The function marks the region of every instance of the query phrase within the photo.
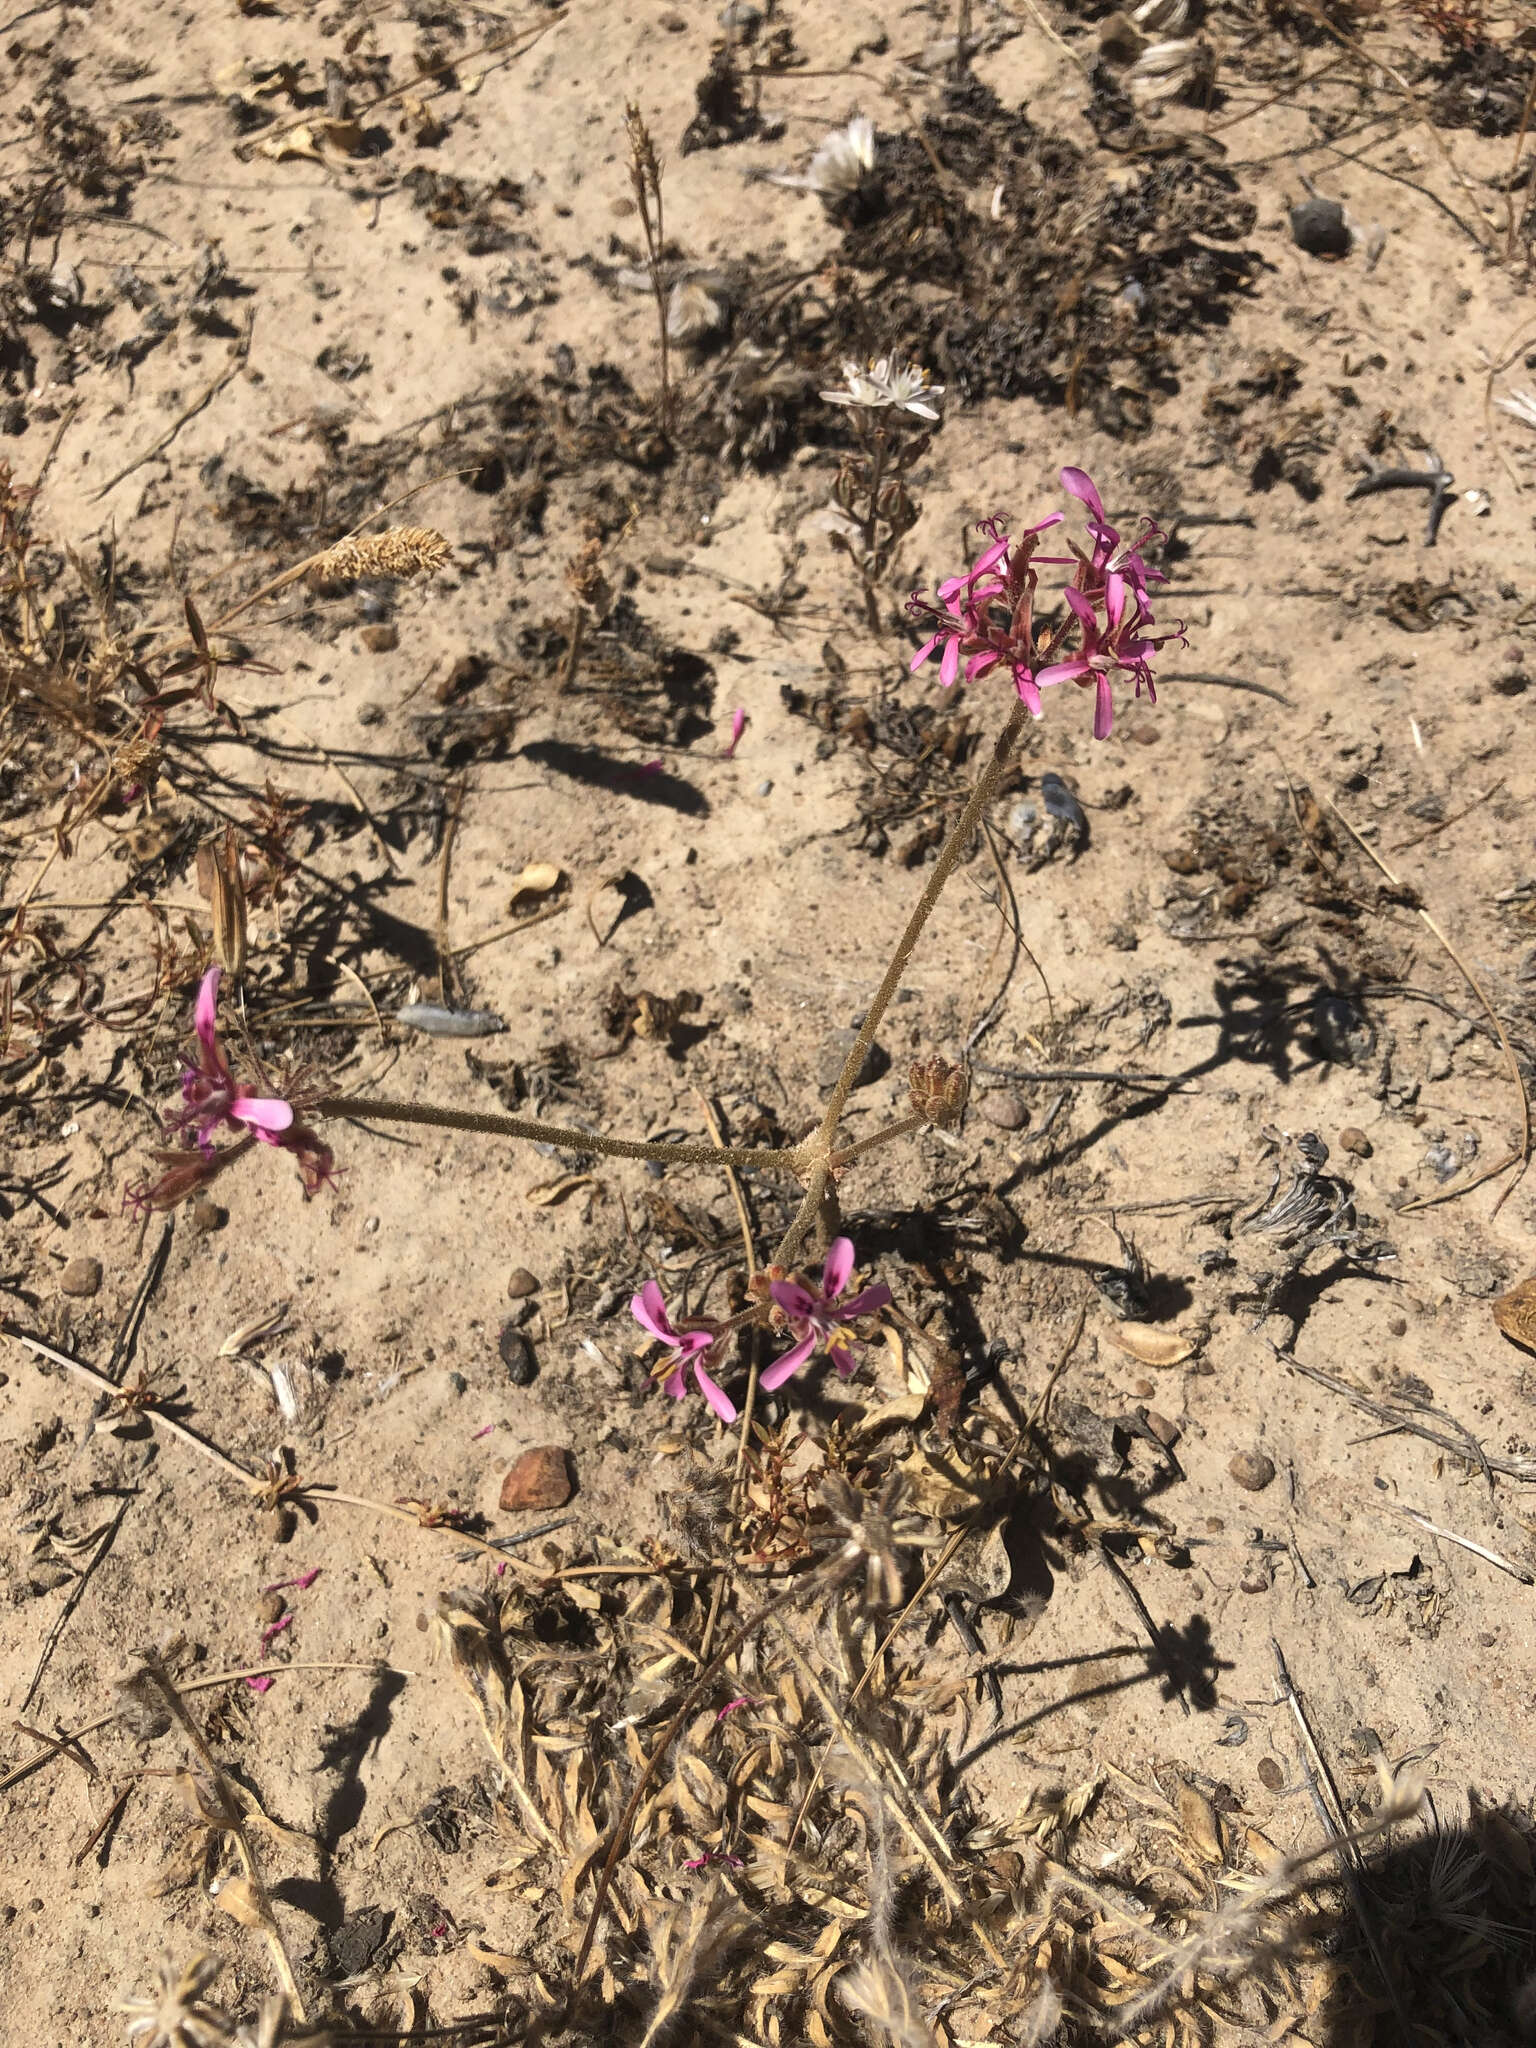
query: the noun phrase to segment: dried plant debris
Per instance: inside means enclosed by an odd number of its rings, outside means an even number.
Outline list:
[[[1148,424],[1155,395],[1174,374],[1172,338],[1223,318],[1224,301],[1246,289],[1258,259],[1235,246],[1257,217],[1215,155],[1191,150],[1140,163],[1134,173],[1108,188],[1080,150],[1062,135],[1043,133],[973,79],[947,90],[940,106],[925,117],[921,134],[878,137],[878,207],[844,231],[842,256],[855,272],[882,276],[882,344],[926,364],[963,400],[1027,395],[1090,413],[1109,431],[1132,432]],[[857,300],[833,308],[851,331]],[[848,330],[837,342],[854,354],[864,336]]]

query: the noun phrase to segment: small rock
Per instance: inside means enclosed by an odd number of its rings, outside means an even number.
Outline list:
[[[1353,239],[1346,219],[1344,207],[1338,202],[1314,195],[1290,209],[1290,219],[1293,241],[1303,252],[1319,257],[1339,258],[1349,254]]]
[[[88,1256],[79,1256],[69,1261],[61,1272],[59,1283],[61,1292],[68,1296],[86,1298],[94,1296],[100,1289],[103,1278],[103,1266],[98,1259]]]
[[[1387,1328],[1390,1334],[1395,1337],[1401,1337],[1406,1335],[1408,1326],[1405,1318],[1401,1316],[1390,1317]]]
[[[1368,1160],[1373,1154],[1373,1146],[1364,1132],[1358,1128],[1351,1126],[1340,1131],[1338,1141],[1341,1150],[1355,1157]]]
[[[978,1114],[987,1122],[1004,1131],[1016,1131],[1024,1128],[1028,1121],[1028,1108],[1020,1096],[1012,1091],[995,1091],[980,1097],[977,1103]]]
[[[257,1610],[258,1621],[264,1626],[271,1626],[281,1619],[285,1611],[285,1602],[281,1594],[275,1590],[262,1595]]]
[[[531,1386],[537,1375],[537,1363],[531,1344],[518,1328],[515,1320],[510,1320],[502,1326],[498,1342],[498,1350],[511,1384],[517,1387]]]
[[[544,1510],[562,1507],[570,1500],[574,1487],[567,1451],[562,1447],[546,1445],[529,1449],[509,1468],[502,1481],[498,1505],[503,1511]]]
[[[823,1040],[817,1058],[816,1078],[822,1090],[831,1090],[836,1084],[844,1066],[857,1041],[858,1033],[854,1028],[830,1031]],[[889,1055],[877,1044],[871,1044],[853,1084],[855,1088],[866,1086],[878,1079],[890,1068]]]
[[[1270,1590],[1271,1583],[1267,1575],[1256,1570],[1252,1570],[1240,1580],[1240,1590],[1247,1594],[1254,1595],[1266,1593]]]
[[[1159,1443],[1168,1448],[1178,1441],[1181,1433],[1179,1426],[1170,1419],[1155,1410],[1148,1409],[1143,1416],[1147,1426]]]
[[[754,794],[761,798],[765,798],[771,794],[773,789],[773,782],[769,779],[765,779],[755,786]]]
[[[540,1284],[536,1276],[524,1266],[513,1270],[508,1279],[506,1291],[509,1299],[518,1300],[539,1292]]]
[[[1276,1466],[1265,1453],[1246,1451],[1235,1455],[1228,1466],[1229,1474],[1238,1485],[1246,1490],[1257,1492],[1269,1486],[1276,1476]]]
[[[398,628],[393,624],[370,625],[361,629],[359,637],[364,647],[370,652],[379,653],[395,650],[400,642]]]
[[[1261,1782],[1270,1792],[1278,1792],[1283,1787],[1285,1780],[1285,1773],[1278,1760],[1271,1756],[1265,1756],[1258,1761],[1257,1772]]]
[[[189,1206],[189,1220],[193,1233],[202,1235],[210,1234],[222,1228],[228,1219],[227,1212],[205,1192],[199,1192]]]
[[[271,1542],[281,1545],[289,1544],[295,1533],[297,1524],[295,1512],[286,1506],[280,1506],[263,1512],[260,1523],[264,1534]]]

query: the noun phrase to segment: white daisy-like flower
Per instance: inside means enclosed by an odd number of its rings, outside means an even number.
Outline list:
[[[1529,389],[1516,389],[1507,396],[1497,398],[1494,402],[1500,408],[1530,426],[1536,427],[1536,392]]]
[[[873,170],[875,159],[875,132],[873,123],[867,116],[857,115],[844,128],[830,132],[819,145],[805,173],[766,173],[767,181],[789,188],[811,191],[828,198],[836,198],[856,192],[864,178]]]
[[[929,401],[942,396],[946,387],[932,384],[927,370],[889,357],[875,360],[864,366],[847,359],[843,364],[844,386],[819,394],[826,403],[873,408],[893,407],[934,423],[941,417]]]

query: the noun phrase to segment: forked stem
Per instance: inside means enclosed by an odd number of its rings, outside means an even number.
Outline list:
[[[535,1119],[451,1109],[431,1104],[366,1097],[326,1096],[307,1106],[317,1114],[369,1121],[406,1123],[552,1144],[574,1152],[677,1164],[718,1165],[775,1169],[794,1173],[802,1159],[802,1148],[736,1147],[656,1141],[625,1140],[573,1127],[558,1126]]]

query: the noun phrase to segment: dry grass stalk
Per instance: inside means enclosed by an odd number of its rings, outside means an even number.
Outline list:
[[[650,1931],[658,2001],[639,2048],[653,2048],[679,2023],[687,2011],[692,1996],[705,1979],[717,1975],[727,1951],[737,1943],[753,1922],[727,1887],[718,1882],[703,1893],[675,1905],[654,1918]]]
[[[441,533],[431,528],[399,527],[346,538],[312,558],[305,568],[306,583],[316,593],[332,593],[366,576],[403,580],[436,573],[449,560],[451,545]]]

